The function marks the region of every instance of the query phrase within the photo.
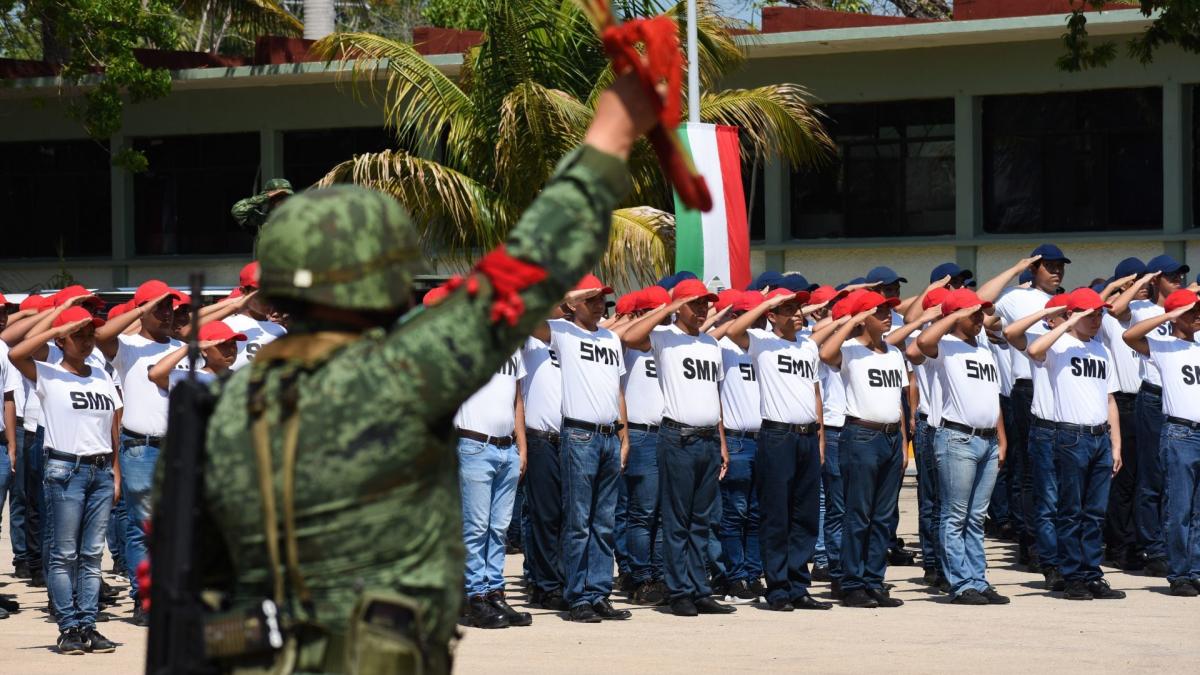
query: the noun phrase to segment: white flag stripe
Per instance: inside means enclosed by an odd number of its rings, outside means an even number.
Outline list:
[[[726,214],[726,204],[719,152],[716,137],[716,125],[690,122],[687,129],[689,144],[696,167],[705,180],[712,197],[713,208],[708,212],[701,214],[704,254],[704,271],[699,276],[707,283],[717,276],[725,288],[731,288],[731,281]]]

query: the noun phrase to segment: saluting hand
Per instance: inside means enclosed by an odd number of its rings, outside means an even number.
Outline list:
[[[1184,314],[1192,310],[1196,305],[1196,303],[1192,303],[1175,309],[1169,312],[1164,315],[1165,321],[1176,321]]]
[[[952,279],[951,275],[947,275],[929,284],[926,290],[926,294],[935,289],[947,287]]]
[[[92,322],[91,318],[79,320],[60,326],[52,331],[52,339],[66,337],[74,333],[86,325]]]
[[[1070,325],[1074,325],[1084,318],[1095,313],[1095,310],[1091,309],[1087,309],[1085,310],[1079,311],[1072,314],[1067,318],[1066,323]]]
[[[1031,266],[1042,258],[1041,254],[1022,259],[1015,264],[1012,269],[1018,271],[1023,270]]]

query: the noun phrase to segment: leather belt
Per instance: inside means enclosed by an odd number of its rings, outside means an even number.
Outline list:
[[[122,427],[121,431],[122,435],[127,436],[133,441],[135,441],[134,445],[141,445],[159,448],[164,440],[163,436],[152,436],[132,431]]]
[[[824,430],[827,432],[831,431],[840,432],[842,431],[843,427],[841,426],[824,425]]]
[[[1031,426],[1045,429],[1054,430],[1057,428],[1057,423],[1037,417],[1031,417]]]
[[[1084,425],[1060,422],[1056,426],[1056,430],[1095,436],[1106,435],[1109,431],[1109,425],[1106,423],[1098,425]]]
[[[492,445],[502,449],[513,446],[514,439],[512,435],[500,437],[494,437],[477,432],[465,429],[457,429],[457,434],[460,438],[464,438],[475,441]]]
[[[538,430],[540,429],[526,428],[526,436],[529,437],[539,438],[548,442],[553,445],[558,446],[560,439],[560,432]]]
[[[920,412],[918,412],[916,416],[918,420],[928,422],[928,418],[929,418],[928,414]]]
[[[725,432],[726,438],[747,438],[745,439],[755,440],[757,436],[757,432],[748,430],[730,429],[726,427]]]
[[[17,416],[15,419],[15,428],[20,428],[24,426],[24,416]]]
[[[1014,381],[1013,386],[1014,389],[1019,388],[1026,388],[1033,389],[1033,384],[1031,379],[1023,378]]]
[[[653,425],[637,423],[631,423],[626,424],[626,429],[640,431],[648,433],[657,433],[660,425]]]
[[[663,417],[661,426],[681,431],[683,435],[696,435],[701,436],[717,434],[717,425],[707,426],[696,426],[686,425],[668,417]]]
[[[58,451],[52,449],[48,449],[48,459],[75,464],[94,466],[106,466],[111,464],[112,452],[94,455],[82,456]]]
[[[564,418],[562,426],[574,428],[605,435],[611,435],[616,433],[624,427],[618,422],[607,424],[601,424],[588,422],[571,418]]]
[[[1200,422],[1190,420],[1183,418],[1172,416],[1167,416],[1164,421],[1172,424],[1185,427],[1193,431],[1200,431]]]
[[[902,428],[901,423],[884,423],[848,416],[845,419],[845,425],[853,425],[878,431],[889,434],[898,433]]]
[[[1136,399],[1136,393],[1130,393],[1119,391],[1113,393],[1114,399],[1121,402],[1129,403],[1133,403]]]
[[[819,426],[817,423],[800,424],[786,423],[764,419],[761,424],[761,429],[796,433],[802,435],[810,435],[818,432]]]
[[[1162,387],[1158,385],[1154,385],[1147,382],[1143,382],[1140,388],[1140,390],[1148,393],[1160,396],[1162,395]]]
[[[997,436],[997,428],[974,428],[967,425],[952,421],[943,420],[942,427],[946,429],[954,430],[974,436],[978,436],[982,438],[993,438]]]

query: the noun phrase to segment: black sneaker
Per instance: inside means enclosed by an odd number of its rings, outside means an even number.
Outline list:
[[[466,619],[470,626],[483,629],[497,629],[506,628],[510,625],[504,613],[491,604],[486,596],[480,595],[474,595],[468,598]]]
[[[99,594],[99,598],[104,601],[110,603],[114,603],[119,599],[120,591],[113,587],[102,581]]]
[[[1174,596],[1185,597],[1195,597],[1200,596],[1200,590],[1190,580],[1184,579],[1176,579],[1170,583],[1170,594]]]
[[[14,598],[10,596],[0,594],[0,610],[4,610],[8,613],[18,613],[20,610],[19,602]]]
[[[745,580],[738,580],[730,584],[726,590],[725,600],[731,602],[742,604],[753,602],[757,600],[759,596],[753,591]]]
[[[602,619],[595,611],[592,606],[585,604],[581,604],[571,608],[568,617],[569,621],[583,623],[599,623]]]
[[[755,593],[756,597],[765,597],[767,593],[767,589],[760,578],[756,577],[749,582],[749,587],[751,591]]]
[[[47,586],[45,578],[40,568],[39,569],[35,569],[31,572],[31,576],[29,580],[29,585],[33,587],[46,588]]]
[[[141,609],[140,601],[136,601],[131,619],[131,621],[134,625],[142,627],[148,627],[149,623],[149,616]]]
[[[844,593],[841,599],[841,604],[846,607],[853,608],[877,608],[879,604],[876,599],[869,595],[865,589],[857,588]]]
[[[841,600],[843,597],[843,592],[841,586],[841,582],[834,578],[830,583],[830,587],[831,597],[836,600]]]
[[[657,606],[662,604],[665,600],[665,596],[659,584],[651,580],[642,583],[632,594],[631,601],[634,604],[648,606]]]
[[[0,620],[7,619],[10,615],[10,613],[6,610],[2,608],[0,608]]]
[[[632,575],[628,573],[619,574],[614,583],[614,588],[619,591],[625,593],[632,593],[636,589],[637,585],[634,581]]]
[[[699,613],[704,614],[728,614],[736,612],[736,608],[728,605],[724,605],[718,602],[710,596],[695,599],[693,603]]]
[[[504,592],[500,590],[490,592],[486,597],[489,604],[504,616],[510,626],[528,626],[532,624],[532,615],[527,612],[520,612],[511,607],[506,601]]]
[[[1092,600],[1094,597],[1086,583],[1081,580],[1066,581],[1063,594],[1064,599],[1073,600]]]
[[[989,587],[980,594],[987,599],[989,604],[1002,605],[1010,603],[1010,599],[1007,597],[1000,594],[993,588]]]
[[[878,604],[879,608],[893,608],[901,606],[905,603],[903,600],[891,597],[889,591],[885,589],[868,589],[868,593]]]
[[[80,636],[83,642],[85,651],[92,653],[109,653],[114,652],[116,648],[116,644],[98,632],[94,626],[84,627],[80,632]]]
[[[1196,577],[1189,580],[1192,585],[1197,588],[1198,591],[1200,591],[1200,577]]]
[[[1102,579],[1097,579],[1087,583],[1086,586],[1094,598],[1099,599],[1122,599],[1126,598],[1126,592],[1112,589],[1106,580]]]
[[[1165,577],[1168,573],[1168,568],[1166,559],[1160,557],[1147,560],[1143,571],[1147,576],[1160,577]]]
[[[1064,591],[1066,586],[1066,582],[1057,567],[1048,567],[1043,569],[1043,574],[1045,579],[1044,588],[1049,591],[1058,592]]]
[[[1006,521],[999,525],[998,530],[998,538],[1005,541],[1013,542],[1018,538],[1018,534],[1014,525],[1010,522]]]
[[[942,593],[946,594],[950,594],[952,589],[949,581],[943,574],[939,573],[936,585],[937,589]]]
[[[531,599],[531,604],[550,610],[557,611],[568,611],[569,607],[564,598],[560,589],[556,589],[549,591],[545,591],[537,588],[533,593]]]
[[[818,565],[813,567],[811,574],[812,581],[824,582],[828,582],[832,579],[827,565]]]
[[[14,576],[19,579],[30,579],[32,575],[29,567],[27,563],[23,561],[17,561],[14,565]]]
[[[698,616],[698,610],[694,602],[689,598],[684,597],[673,600],[670,603],[671,610],[674,615],[684,617],[693,617]]]
[[[926,568],[921,581],[927,586],[936,587],[940,576],[941,576],[937,570],[933,568]]]
[[[630,618],[633,614],[628,610],[619,610],[615,608],[607,598],[603,598],[592,605],[593,611],[603,620],[625,620]]]
[[[979,606],[990,604],[988,599],[974,589],[966,589],[951,600],[951,604]]]
[[[72,628],[61,632],[57,642],[57,648],[60,654],[71,655],[81,655],[85,653],[85,645],[78,628]]]

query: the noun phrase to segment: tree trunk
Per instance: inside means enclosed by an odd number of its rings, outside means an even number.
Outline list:
[[[51,64],[64,64],[71,58],[71,51],[69,43],[60,40],[57,28],[58,23],[51,10],[41,13],[41,24],[42,60]]]
[[[946,19],[951,18],[952,10],[946,0],[889,0],[904,16],[913,18]]]
[[[334,32],[335,28],[335,10],[333,0],[303,0],[303,23],[304,27],[303,38],[315,40],[320,39]]]

